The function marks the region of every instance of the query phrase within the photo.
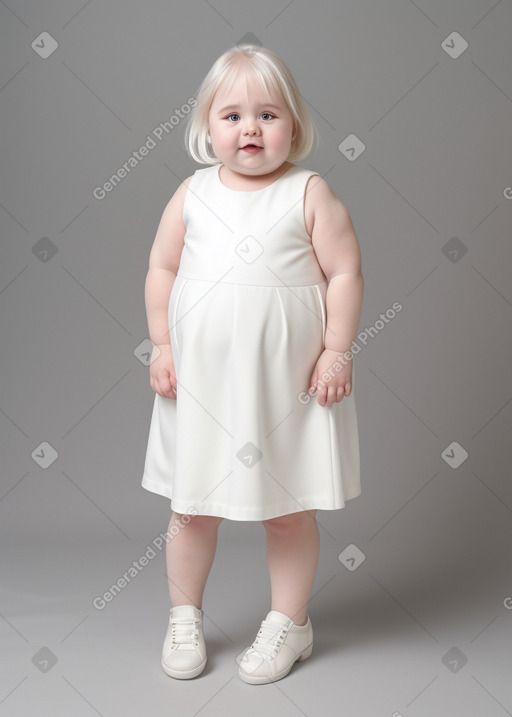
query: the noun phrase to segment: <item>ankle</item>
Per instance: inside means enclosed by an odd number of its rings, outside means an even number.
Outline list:
[[[281,610],[280,608],[271,607],[271,610],[276,610],[286,615],[293,621],[295,625],[302,627],[307,624],[308,618],[307,613],[300,614],[285,610]]]
[[[178,601],[171,601],[171,609],[182,606],[192,606],[199,610],[202,610],[202,603],[198,605],[196,602],[182,602]]]

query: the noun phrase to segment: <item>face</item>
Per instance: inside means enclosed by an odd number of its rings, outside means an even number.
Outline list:
[[[229,93],[221,84],[215,95],[210,109],[208,123],[211,144],[216,157],[233,172],[245,175],[264,175],[277,169],[286,161],[290,151],[292,141],[296,135],[293,118],[283,99],[277,94],[268,99],[263,88],[240,73]],[[256,145],[260,148],[250,151],[242,148],[250,143]]]

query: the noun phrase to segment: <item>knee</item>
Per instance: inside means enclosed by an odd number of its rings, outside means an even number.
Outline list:
[[[279,534],[289,533],[297,530],[301,530],[305,525],[309,525],[311,520],[315,521],[316,510],[311,511],[304,511],[293,513],[262,521],[265,528],[268,531]]]
[[[218,527],[223,519],[223,517],[206,515],[196,515],[182,514],[174,511],[171,520],[171,524],[176,523],[186,525],[186,524],[201,529],[209,529]]]

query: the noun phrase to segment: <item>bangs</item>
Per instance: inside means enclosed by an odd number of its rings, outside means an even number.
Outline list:
[[[239,77],[245,77],[250,87],[258,87],[263,90],[268,101],[277,97],[284,100],[282,89],[275,76],[270,72],[266,66],[258,66],[249,62],[232,63],[228,68],[218,88],[224,90],[229,94]]]

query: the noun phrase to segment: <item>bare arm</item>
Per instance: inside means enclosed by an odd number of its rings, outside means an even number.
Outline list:
[[[307,194],[307,201],[311,201],[313,216],[312,244],[321,267],[328,281],[326,300],[327,323],[325,337],[325,348],[340,353],[349,351],[355,338],[361,314],[363,297],[364,282],[361,270],[361,256],[360,249],[349,213],[324,180],[314,176],[310,183],[311,189]]]
[[[349,395],[352,389],[352,356],[349,352],[356,334],[362,308],[363,284],[360,249],[348,211],[323,179],[312,177],[306,196],[306,216],[310,221],[312,244],[319,263],[328,281],[326,296],[326,311],[327,315],[324,350],[319,357],[311,375],[309,393],[318,391],[318,404],[329,406]],[[343,353],[343,364],[339,355]]]
[[[190,176],[179,187],[167,205],[161,218],[149,258],[149,269],[146,277],[145,288],[145,301],[150,340],[157,346],[170,345],[170,339],[168,319],[168,307],[170,295],[179,266],[186,230],[182,217],[183,204]]]

